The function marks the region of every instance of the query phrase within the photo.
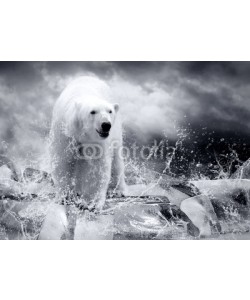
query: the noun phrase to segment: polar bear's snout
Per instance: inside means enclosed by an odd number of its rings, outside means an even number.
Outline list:
[[[101,125],[102,131],[105,132],[109,132],[111,128],[111,123],[109,122],[103,122]]]
[[[109,136],[110,130],[112,126],[110,121],[106,120],[100,124],[100,129],[96,130],[98,133],[100,137],[105,138]]]
[[[96,130],[101,137],[105,138],[109,136],[109,134],[111,127],[111,123],[109,122],[104,122],[101,124],[101,128],[100,130]]]

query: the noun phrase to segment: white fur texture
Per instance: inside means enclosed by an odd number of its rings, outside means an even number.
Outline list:
[[[111,170],[113,171],[112,176],[113,183],[118,192],[125,193],[124,166],[120,151],[122,144],[122,128],[119,113],[119,106],[115,104],[112,96],[112,92],[106,83],[94,77],[80,77],[69,84],[63,92],[57,101],[54,108],[50,138],[51,139],[50,150],[52,161],[52,175],[60,194],[67,193],[79,194],[89,207],[93,206],[97,209],[102,209],[105,202],[107,190],[111,179]],[[107,122],[111,123],[111,128],[109,136],[105,138],[100,136],[101,126],[102,122]],[[93,146],[97,150],[98,158],[89,159],[89,154],[83,155],[85,149],[89,149]]]

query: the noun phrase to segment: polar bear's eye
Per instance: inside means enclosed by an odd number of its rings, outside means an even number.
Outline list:
[[[97,113],[95,112],[97,111],[93,110],[89,113],[93,115]]]
[[[110,115],[112,112],[112,110],[109,110]]]

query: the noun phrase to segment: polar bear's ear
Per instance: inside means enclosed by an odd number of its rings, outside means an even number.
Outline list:
[[[118,112],[119,110],[119,104],[117,103],[115,103],[114,106],[115,111]]]

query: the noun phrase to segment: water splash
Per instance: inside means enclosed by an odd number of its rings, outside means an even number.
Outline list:
[[[213,160],[205,162],[198,158],[195,152],[195,142],[192,142],[194,133],[188,128],[179,128],[177,131],[178,140],[174,143],[165,138],[152,145],[148,145],[148,156],[143,160],[139,157],[126,158],[125,163],[126,180],[129,185],[150,185],[159,186],[163,175],[168,177],[170,182],[175,180],[179,181],[223,179],[234,178],[243,178],[244,174],[240,171],[233,177],[232,173],[243,164],[237,152],[232,145],[228,145],[228,152],[220,153],[213,151]],[[130,215],[129,228],[125,234],[124,228],[117,228],[115,233],[117,238],[121,238],[127,234],[128,238],[179,239],[188,239],[193,237],[188,234],[187,223],[180,218],[174,219],[170,222],[158,212],[150,213],[144,211],[138,220],[134,215]],[[49,206],[51,187],[47,181],[42,184],[38,184],[37,180],[29,181],[22,178],[23,189],[26,194],[36,193],[45,204],[47,200],[47,208],[34,206],[31,206],[22,211],[21,218],[19,218],[21,232],[17,237],[27,239],[36,238],[39,226],[37,225],[43,218]],[[250,229],[250,221],[242,218],[238,210],[233,206],[230,205],[223,208],[224,212],[224,221],[220,222],[223,232],[245,232]],[[49,170],[48,152],[45,152],[43,156],[29,161],[28,166],[34,167],[38,169]],[[27,231],[27,220],[32,214],[35,232],[31,233]],[[214,140],[208,133],[209,141],[208,147],[213,147]],[[4,228],[0,228],[0,238],[6,238]],[[3,154],[8,152],[8,145],[4,143],[2,147]],[[184,175],[184,165],[188,171]],[[131,200],[127,198],[123,202]],[[20,165],[25,164],[21,161]],[[26,157],[25,162],[29,159]]]

